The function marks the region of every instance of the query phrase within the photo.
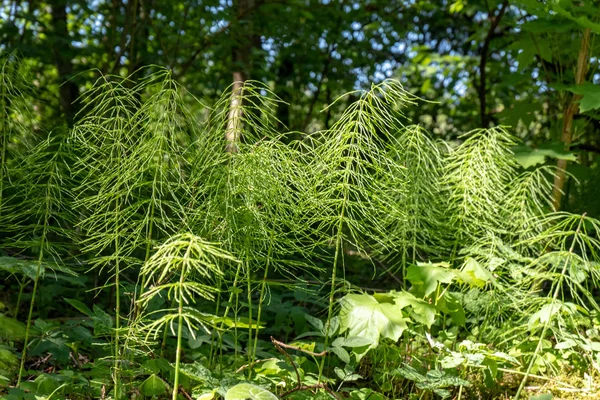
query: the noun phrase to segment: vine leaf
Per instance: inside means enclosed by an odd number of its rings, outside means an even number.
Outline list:
[[[279,398],[267,390],[259,386],[254,385],[247,383],[241,383],[229,389],[225,395],[225,400],[276,400]]]
[[[165,383],[157,375],[151,374],[145,381],[140,384],[139,389],[141,393],[145,396],[157,396],[161,395],[166,392],[167,388]]]
[[[388,338],[396,342],[407,327],[407,320],[402,316],[401,309],[395,304],[378,302],[373,296],[366,294],[350,294],[345,296],[340,300],[342,307],[340,314],[340,333],[347,332],[349,337],[358,337],[371,340],[371,344],[362,348],[352,348],[358,362],[365,355],[367,351],[377,346],[381,337]]]
[[[442,263],[438,264],[423,264],[419,263],[418,265],[411,265],[407,270],[407,280],[411,282],[413,286],[413,290],[416,295],[423,295],[424,298],[434,292],[440,283],[450,284],[456,276],[456,271],[448,269],[446,264]]]

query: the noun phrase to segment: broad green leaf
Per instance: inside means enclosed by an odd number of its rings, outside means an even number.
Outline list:
[[[449,10],[450,14],[453,14],[458,13],[463,9],[465,5],[465,1],[463,0],[456,0],[455,2],[450,5]]]
[[[368,388],[363,388],[359,389],[353,390],[349,393],[351,400],[385,400],[386,398],[385,396]]]
[[[313,352],[314,352],[316,344],[315,342],[304,342],[292,341],[294,342],[289,343],[290,345],[306,351]]]
[[[72,299],[64,298],[65,301],[76,309],[83,314],[91,318],[92,312],[89,308],[89,307],[79,300],[75,299]]]
[[[464,310],[460,302],[456,296],[451,293],[447,292],[438,302],[437,306],[439,310],[449,315],[452,319],[454,323],[460,326],[464,326],[466,322]]]
[[[589,84],[575,85],[570,85],[565,88],[573,93],[578,94],[583,96],[580,101],[579,106],[580,112],[582,113],[600,108],[600,85]]]
[[[145,361],[142,365],[148,372],[152,374],[156,374],[167,373],[173,370],[173,368],[167,360],[163,358],[158,358],[154,359],[149,359]],[[182,369],[180,366],[180,372]]]
[[[498,115],[503,124],[509,125],[516,128],[520,120],[525,126],[527,126],[536,119],[535,113],[541,109],[542,105],[537,102],[525,101],[514,102],[513,106],[508,106],[501,111]]]
[[[209,335],[198,335],[195,337],[190,336],[188,340],[188,345],[189,345],[191,349],[195,349],[203,345],[204,344],[210,344],[211,342],[211,336]]]
[[[45,374],[40,374],[34,381],[35,386],[36,384],[37,393],[42,394],[48,395],[55,391],[59,386],[58,382],[53,375]]]
[[[544,145],[537,148],[533,148],[522,145],[513,147],[513,153],[519,164],[524,168],[528,168],[536,165],[545,163],[547,157],[551,157],[557,159],[561,159],[574,162],[577,162],[577,157],[575,153],[564,150],[562,143],[556,142]]]
[[[350,371],[343,370],[339,367],[335,367],[334,370],[339,379],[345,382],[355,381],[359,379],[362,379],[362,375],[354,373]]]
[[[434,306],[426,301],[425,300],[416,298],[413,294],[405,291],[397,292],[394,291],[389,293],[392,296],[394,304],[396,304],[400,309],[404,309],[406,307],[411,307],[410,317],[417,322],[424,324],[429,328],[435,322],[436,310]]]
[[[156,375],[152,374],[152,375],[148,377],[145,381],[140,384],[139,389],[141,393],[145,396],[157,396],[161,395],[166,392],[167,388],[163,380]]]
[[[444,369],[453,369],[457,367],[465,362],[465,359],[460,353],[452,352],[452,354],[444,357],[440,362],[440,366]]]
[[[341,332],[348,332],[348,336],[353,337],[359,337],[370,340],[371,344],[367,347],[366,351],[377,346],[381,337],[388,338],[396,342],[407,327],[406,322],[402,315],[401,309],[394,304],[384,303],[379,303],[373,296],[366,294],[350,294],[343,297],[340,301],[342,306],[340,312],[340,328]],[[355,352],[358,361],[364,354]]]
[[[578,17],[573,15],[561,6],[559,2],[550,2],[551,6],[554,11],[558,14],[576,23],[583,28],[587,28],[597,33],[600,33],[600,24],[593,22],[586,16],[580,16]]]
[[[312,316],[308,314],[305,314],[305,317],[308,323],[315,328],[318,332],[323,332],[324,328],[324,326],[323,322],[319,319]]]
[[[94,323],[94,334],[103,334],[111,330],[113,326],[113,322],[111,316],[95,304],[93,307],[93,313],[91,316],[91,318]]]
[[[481,266],[479,262],[473,258],[467,256],[467,258],[462,269],[458,274],[459,278],[465,283],[473,287],[483,288],[488,283],[493,281],[493,276],[488,270]]]
[[[202,382],[207,383],[211,385],[218,385],[218,380],[212,376],[211,371],[203,365],[197,362],[190,364],[180,364],[180,372],[185,375],[191,379]]]
[[[565,308],[565,304],[559,301],[553,301],[550,303],[545,305],[537,312],[530,316],[528,324],[530,330],[534,329],[538,324],[543,325],[551,319],[555,315],[561,313]]]
[[[331,351],[339,357],[342,362],[347,363],[345,364],[350,363],[350,356],[348,352],[342,347],[336,346],[331,347]]]
[[[527,37],[518,42],[519,53],[516,57],[516,61],[518,62],[518,67],[521,72],[528,67],[533,61],[537,53],[537,49],[534,42],[528,37]]]
[[[446,264],[442,263],[438,264],[421,264],[408,266],[406,279],[413,285],[412,291],[414,290],[416,295],[428,296],[435,291],[440,283],[451,283],[456,276],[456,271],[449,269]]]
[[[407,364],[403,363],[403,366],[392,371],[392,375],[397,375],[401,376],[406,379],[416,382],[422,382],[426,380],[425,376],[423,375],[413,367]]]
[[[40,264],[36,261],[20,259],[15,257],[1,256],[0,259],[0,269],[12,274],[19,274],[24,275],[32,280],[36,280],[38,264],[40,268],[40,277],[43,277],[45,273],[45,268],[43,264]]]
[[[279,398],[267,390],[259,386],[247,383],[241,383],[231,388],[226,392],[225,396],[225,400],[276,400]]]
[[[255,371],[260,375],[266,376],[273,375],[277,376],[282,372],[288,372],[279,364],[284,364],[284,362],[276,359],[272,359],[261,363],[255,367]],[[218,385],[218,382],[214,385]]]
[[[555,19],[551,18],[538,18],[533,20],[525,22],[522,26],[523,31],[527,32],[538,33],[564,33],[570,31],[577,26],[576,23],[568,21],[562,20],[559,24]]]
[[[371,344],[371,341],[362,337],[340,337],[333,342],[332,345],[336,345],[336,341],[338,346],[351,347],[360,347],[367,346]]]
[[[213,400],[218,390],[219,389],[213,389],[212,391],[205,393],[204,393],[199,396],[198,396],[196,400]]]

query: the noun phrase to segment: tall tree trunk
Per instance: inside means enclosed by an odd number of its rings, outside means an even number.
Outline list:
[[[71,41],[68,30],[67,19],[67,0],[57,0],[51,3],[51,15],[54,39],[52,43],[52,50],[54,57],[54,62],[58,72],[58,78],[61,85],[59,89],[60,104],[66,118],[68,124],[72,125],[74,117],[77,111],[74,103],[79,95],[79,89],[77,84],[71,80],[73,73],[73,65],[71,61]]]
[[[263,0],[234,0],[233,5],[236,11],[236,15],[232,24],[231,30],[232,34],[232,77],[233,81],[231,102],[225,139],[227,143],[226,148],[226,152],[235,153],[237,150],[237,143],[240,139],[241,126],[242,122],[242,94],[244,82],[249,78],[252,67],[252,53],[254,48],[260,47],[260,36],[256,34],[254,27],[253,14],[257,7],[262,4]]]
[[[278,129],[283,130],[294,130],[298,128],[291,126],[290,113],[290,104],[292,104],[292,97],[294,81],[294,63],[291,55],[287,52],[283,52],[281,55],[281,60],[277,69],[276,88],[276,92],[283,102],[277,106]]]
[[[573,94],[570,101],[566,106],[563,117],[563,124],[561,138],[565,149],[569,151],[572,139],[572,128],[574,116],[579,112],[579,107],[578,103],[582,96],[578,94]],[[588,58],[590,35],[590,29],[585,29],[582,36],[575,74],[575,83],[579,85],[584,83],[588,65]],[[554,179],[553,194],[553,199],[552,204],[555,211],[558,211],[561,207],[566,176],[567,160],[559,159],[557,162],[557,167]]]
[[[136,71],[143,67],[147,56],[147,39],[150,33],[149,30],[150,23],[149,18],[149,11],[153,5],[153,1],[145,1],[143,5],[141,0],[132,0],[132,19],[130,27],[129,59],[128,70],[128,75],[132,75]]]
[[[481,125],[482,128],[488,128],[490,124],[490,119],[487,110],[487,81],[486,68],[489,55],[489,50],[490,44],[496,34],[496,30],[508,7],[508,1],[504,1],[496,15],[491,10],[489,13],[490,26],[480,52],[479,75],[479,84],[475,85],[478,91]]]

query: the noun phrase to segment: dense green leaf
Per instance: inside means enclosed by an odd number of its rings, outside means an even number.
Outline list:
[[[160,378],[156,375],[152,374],[145,380],[139,385],[139,389],[142,394],[146,396],[157,396],[161,395],[165,393],[167,388],[165,382]]]
[[[456,272],[444,265],[422,264],[417,265],[411,265],[407,270],[407,279],[412,283],[415,294],[421,295],[425,297],[428,296],[435,291],[440,283],[450,283],[456,276]]]
[[[370,341],[369,349],[375,348],[379,344],[380,338],[388,338],[396,342],[407,327],[406,323],[407,319],[402,316],[401,308],[393,304],[385,303],[379,303],[373,296],[366,294],[350,294],[343,297],[340,301],[341,305],[340,318],[340,329],[342,333],[347,332],[348,337],[358,337]],[[365,353],[356,354],[358,361]]]
[[[276,400],[278,396],[276,396],[267,390],[259,386],[247,383],[241,383],[231,388],[226,392],[225,396],[225,400]]]

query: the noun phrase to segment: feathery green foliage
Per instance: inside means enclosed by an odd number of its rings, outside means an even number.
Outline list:
[[[510,184],[517,171],[517,163],[510,149],[516,142],[504,128],[493,128],[488,130],[480,130],[467,133],[461,137],[466,139],[460,146],[449,153],[444,178],[445,192],[448,196],[447,211],[449,218],[449,226],[453,227],[456,241],[462,243],[468,243],[487,233],[492,233],[502,236],[507,235],[507,227],[503,224],[506,220],[506,200]]]
[[[366,92],[354,103],[349,106],[339,120],[327,131],[317,133],[310,138],[313,142],[310,154],[310,163],[314,173],[309,175],[310,185],[306,185],[309,215],[313,218],[317,240],[322,243],[330,243],[335,250],[331,269],[331,284],[326,331],[325,348],[328,344],[330,327],[338,281],[338,270],[344,275],[344,251],[352,247],[365,254],[369,254],[369,248],[376,247],[384,248],[390,245],[385,224],[390,211],[399,217],[401,210],[395,210],[394,194],[403,189],[402,175],[397,171],[402,167],[387,156],[389,151],[388,143],[394,141],[393,132],[401,127],[398,109],[414,101],[413,97],[404,91],[400,84],[394,81],[385,81]],[[324,358],[320,365],[319,379],[323,372]]]
[[[154,313],[160,317],[150,321],[141,329],[147,331],[147,336],[154,335],[154,339],[163,330],[169,329],[177,338],[177,342],[173,391],[173,400],[178,399],[181,355],[182,349],[183,327],[187,328],[188,334],[195,338],[195,332],[200,328],[207,330],[206,325],[211,323],[211,317],[199,312],[191,306],[197,297],[209,300],[214,300],[216,279],[223,274],[219,264],[224,260],[236,262],[235,258],[219,249],[214,243],[205,242],[200,238],[192,234],[187,233],[174,236],[158,248],[155,253],[142,268],[140,272],[145,282],[149,283],[149,288],[138,300],[142,307],[147,307],[148,303],[163,292],[167,292],[168,299],[173,301],[177,307],[173,309],[155,311],[144,317],[152,317]],[[175,323],[178,328],[175,332]]]
[[[71,298],[66,301],[88,317],[100,342],[93,344],[113,363],[95,395],[123,398],[139,391],[144,395],[162,396],[173,379],[172,397],[225,395],[243,379],[266,385],[283,397],[309,389],[333,396],[345,390],[360,397],[373,388],[388,396],[405,395],[408,389],[448,396],[472,389],[472,374],[482,374],[488,383],[499,380],[499,369],[524,375],[521,387],[536,374],[558,372],[559,357],[585,367],[593,366],[599,353],[593,337],[597,323],[599,222],[586,216],[550,212],[551,170],[546,167],[521,172],[510,149],[516,141],[503,127],[469,132],[455,149],[434,140],[419,126],[403,125],[402,108],[417,102],[397,81],[385,81],[358,96],[330,129],[308,135],[294,134],[296,141],[278,131],[277,107],[282,102],[263,84],[250,81],[226,91],[210,112],[172,80],[170,72],[142,70],[130,78],[103,77],[80,98],[84,108],[69,135],[51,134],[21,157],[4,162],[4,198],[0,220],[6,232],[1,248],[17,254],[1,258],[0,263],[33,256],[37,261],[25,338],[31,327],[39,281],[49,267],[69,273],[63,263],[75,254],[107,283],[95,289],[114,293],[114,298],[104,302],[108,312]],[[394,279],[384,283],[387,293],[360,294],[345,266],[359,258],[382,267]],[[326,302],[311,290],[298,289],[310,280],[325,283]],[[362,376],[382,385],[352,386]],[[52,337],[52,329],[41,321],[42,336]],[[346,317],[334,316],[339,297]],[[23,377],[27,360],[25,343],[20,368]],[[30,281],[20,280],[21,293]],[[324,321],[310,315],[327,314]],[[64,390],[63,382],[52,390]]]
[[[70,153],[64,136],[57,133],[52,133],[27,152],[25,156],[11,172],[12,180],[7,190],[12,194],[7,203],[2,219],[5,230],[11,233],[11,240],[4,245],[20,254],[34,257],[37,264],[29,308],[25,336],[17,386],[19,386],[23,375],[36,296],[39,282],[43,277],[46,270],[54,268],[64,272],[73,273],[63,265],[63,260],[69,257],[69,251],[72,247],[74,236],[72,226],[75,219],[72,210],[72,182],[69,175]]]
[[[393,199],[397,207],[391,208],[388,216],[389,224],[387,231],[393,244],[392,251],[393,257],[388,260],[391,264],[399,264],[404,278],[406,263],[415,263],[444,251],[441,247],[444,243],[445,220],[444,211],[445,207],[441,184],[443,161],[443,155],[440,144],[430,139],[427,133],[420,126],[409,126],[400,130],[397,135],[397,141],[394,141],[389,157],[403,168],[399,170],[404,190],[397,190]],[[383,250],[384,255],[388,253]]]

